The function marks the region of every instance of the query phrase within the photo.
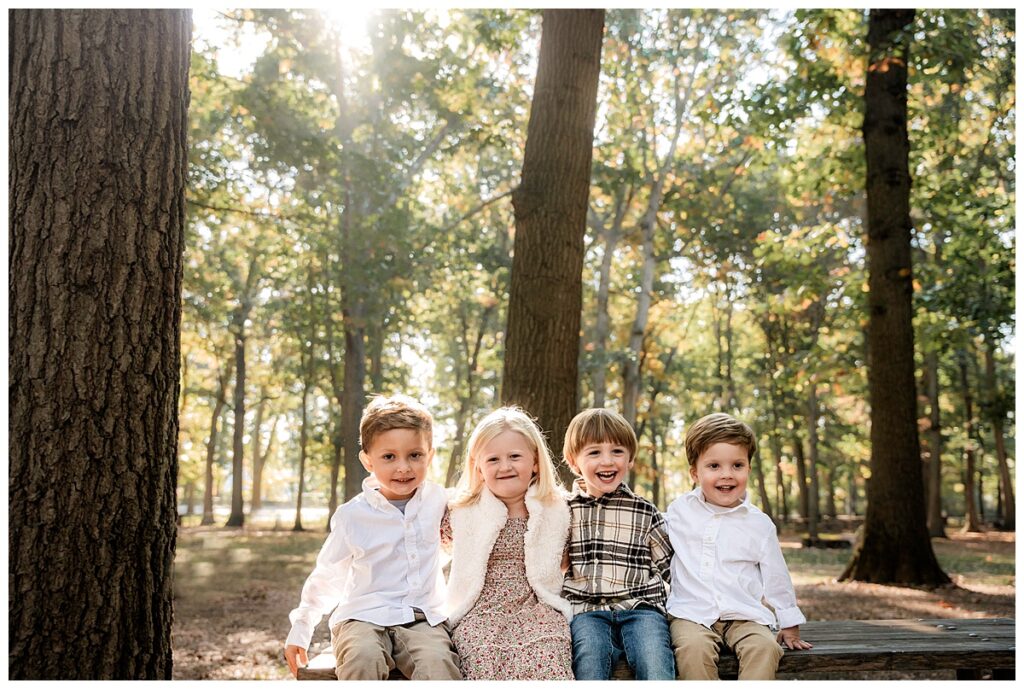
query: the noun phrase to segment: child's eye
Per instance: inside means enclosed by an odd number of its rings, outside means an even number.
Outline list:
[[[707,465],[709,469],[716,469],[720,466],[716,463],[710,463]]]
[[[391,460],[395,458],[395,454],[387,453],[383,455],[383,459],[387,460]]]

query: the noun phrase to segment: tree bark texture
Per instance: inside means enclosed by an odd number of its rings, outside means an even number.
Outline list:
[[[181,292],[185,202],[190,14],[189,10],[11,10],[9,14],[9,147],[9,348],[9,677],[13,679],[171,679],[171,577],[175,538]]]
[[[917,421],[913,327],[909,152],[907,125],[907,61],[915,10],[870,10],[868,31],[869,57],[866,85],[863,131],[866,155],[868,304],[868,377],[871,408],[871,473],[863,536],[841,578],[881,583],[941,585],[950,581],[936,561],[927,529]]]
[[[508,311],[502,392],[502,402],[518,404],[537,418],[556,456],[560,451],[566,427],[576,411],[584,242],[593,148],[593,134],[605,10],[548,10],[543,11],[543,28],[537,76],[528,127],[521,183],[512,196],[516,229]],[[572,474],[562,461],[558,465],[560,479],[568,483]]]

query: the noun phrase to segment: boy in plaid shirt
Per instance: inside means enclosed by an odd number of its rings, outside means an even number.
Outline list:
[[[604,409],[588,409],[575,416],[567,430],[562,454],[577,477],[569,502],[572,514],[567,571],[561,594],[572,603],[574,616],[571,624],[574,675],[577,680],[607,680],[623,654],[638,680],[675,680],[675,664],[665,609],[672,551],[663,516],[652,503],[636,495],[622,482],[634,462],[638,444],[633,429],[620,414]]]

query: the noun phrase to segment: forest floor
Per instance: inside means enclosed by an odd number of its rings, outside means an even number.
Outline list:
[[[175,614],[172,635],[174,654],[174,679],[290,679],[283,657],[283,642],[289,630],[288,612],[297,604],[301,588],[325,536],[322,528],[315,531],[238,530],[215,527],[182,527],[179,532],[174,572]],[[950,530],[950,538],[932,540],[937,557],[956,585],[929,590],[835,581],[850,557],[850,549],[802,549],[798,535],[782,533],[783,546],[801,608],[808,620],[927,618],[1015,617],[1015,534],[996,532],[961,534]],[[326,617],[315,633],[314,647],[328,640]],[[838,535],[853,538],[850,532]]]

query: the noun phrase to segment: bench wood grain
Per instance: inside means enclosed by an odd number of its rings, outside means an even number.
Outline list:
[[[798,651],[786,651],[780,663],[779,673],[894,671],[955,670],[959,679],[977,679],[982,671],[994,671],[997,679],[1013,678],[1015,668],[1015,620],[1007,618],[976,619],[861,620],[809,622],[801,626],[801,637],[815,644],[813,649]],[[334,680],[334,658],[328,645],[325,651],[312,658],[309,665],[299,671],[298,680]],[[722,678],[735,678],[737,673],[737,659],[731,652],[723,650],[718,670]],[[615,679],[632,679],[629,669],[623,662],[616,670]]]

